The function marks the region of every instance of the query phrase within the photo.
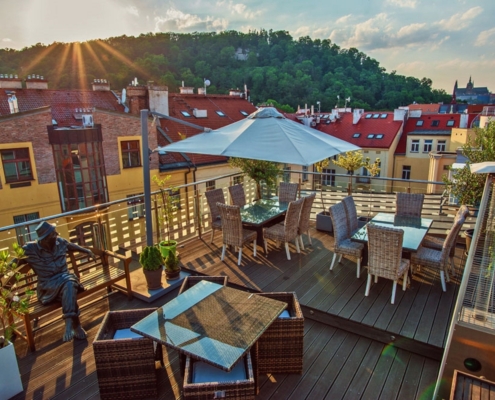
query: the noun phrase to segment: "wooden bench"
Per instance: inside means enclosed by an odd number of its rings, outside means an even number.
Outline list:
[[[122,290],[131,300],[132,296],[129,267],[132,259],[110,251],[90,248],[96,257],[96,261],[90,258],[86,254],[77,252],[68,252],[67,261],[68,269],[78,277],[85,290],[77,295],[78,300],[92,295],[101,290],[106,288],[108,293],[112,291],[112,285],[125,278],[126,286],[126,290]],[[36,329],[40,329],[41,327],[38,322],[39,318],[61,308],[61,302],[55,302],[45,305],[38,301],[36,294],[37,276],[29,264],[20,262],[17,270],[25,275],[17,284],[17,291],[20,296],[23,296],[27,290],[32,290],[35,294],[31,296],[29,303],[29,309],[27,313],[19,316],[24,322],[25,335],[16,328],[15,334],[26,340],[31,351],[35,351],[34,332],[32,324],[34,322],[38,325]],[[16,281],[11,281],[6,284],[12,284]]]
[[[495,382],[490,381],[482,377],[478,377],[458,370],[454,370],[450,399],[453,400],[477,400],[494,398],[495,394]]]

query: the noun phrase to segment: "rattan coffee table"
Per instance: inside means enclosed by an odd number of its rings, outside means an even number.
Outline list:
[[[245,355],[258,339],[286,307],[287,303],[224,286],[209,281],[202,281],[132,326],[131,330],[191,357],[213,365],[226,371],[230,371],[235,364]]]

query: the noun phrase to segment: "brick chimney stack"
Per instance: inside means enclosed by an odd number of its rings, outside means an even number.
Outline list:
[[[92,90],[95,91],[109,91],[110,89],[110,83],[105,79],[94,79],[94,81],[92,83]]]
[[[28,75],[28,76],[25,81],[26,83],[26,89],[40,89],[44,90],[48,89],[48,80],[46,80],[43,76],[37,75]]]
[[[22,79],[19,79],[17,75],[9,74],[0,74],[0,89],[22,89]]]

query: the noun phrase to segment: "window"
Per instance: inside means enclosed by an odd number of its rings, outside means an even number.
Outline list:
[[[308,180],[308,166],[302,166],[302,172],[303,170],[302,179],[305,182],[309,181]]]
[[[283,181],[288,183],[289,181],[290,183],[291,176],[291,172],[290,174],[291,169],[289,165],[287,164],[285,164],[283,168]]]
[[[233,180],[234,185],[239,184],[243,184],[244,178],[242,175],[240,176],[235,176]]]
[[[375,119],[379,118],[380,114],[373,114],[373,119]]]
[[[432,127],[436,127],[439,126],[439,122],[441,121],[437,120],[432,120],[431,125]]]
[[[403,166],[402,171],[402,179],[407,180],[411,179],[411,167],[409,166]]]
[[[249,115],[246,111],[240,110],[240,113],[244,116],[248,116]]]
[[[140,150],[140,144],[139,140],[133,140],[131,141],[122,141],[121,144],[122,158],[123,168],[141,167]]]
[[[438,152],[442,152],[446,151],[446,140],[439,140],[437,143],[437,150]]]
[[[446,125],[448,126],[446,127],[453,127],[455,123],[455,121],[453,120],[449,120]]]
[[[23,245],[28,242],[36,240],[38,237],[35,230],[39,223],[39,222],[31,224],[28,224],[21,227],[16,227],[16,234],[17,240],[20,245]],[[32,213],[26,214],[13,217],[14,224],[26,223],[25,222],[36,220],[40,218],[38,212],[34,212]]]
[[[375,135],[373,134],[368,134],[367,137],[369,139],[371,139],[375,137]]]
[[[10,183],[31,180],[33,179],[30,157],[28,148],[15,149],[1,150],[1,155],[5,176],[6,183]]]
[[[131,220],[135,219],[142,218],[145,216],[144,202],[144,197],[141,197],[137,198],[131,199],[127,201],[128,207],[127,209],[128,213],[128,219]],[[130,198],[141,195],[144,193],[139,193],[137,194],[127,195],[127,198]]]
[[[108,190],[103,153],[103,145],[101,131],[101,126],[97,128],[74,130],[69,133],[62,130],[49,130],[49,140],[52,145],[55,163],[59,193],[63,212],[76,210],[108,202]],[[67,143],[69,137],[70,143]]]
[[[374,137],[377,139],[381,139],[385,136],[382,134],[378,134]]]
[[[420,141],[416,139],[417,140],[412,140],[411,147],[411,152],[419,152],[419,149]]]
[[[368,119],[370,119],[372,116],[372,114],[367,114],[365,118]]]
[[[186,111],[180,111],[183,116],[186,117],[191,117],[191,115]]]
[[[216,112],[219,116],[224,117],[225,117],[225,115],[222,111],[216,110]]]
[[[323,185],[328,186],[335,186],[335,169],[322,168],[322,187]]]
[[[207,181],[206,184],[206,191],[214,190],[216,188],[216,184],[215,180],[210,180],[212,181]]]
[[[424,147],[423,152],[431,152],[432,150],[432,148],[433,140],[429,139],[424,141]]]
[[[384,113],[382,113],[380,117],[382,119],[383,119],[387,118],[388,114]]]
[[[353,138],[359,138],[361,135],[361,133],[354,133],[353,136]]]
[[[423,126],[424,122],[423,120],[419,120],[416,122],[416,126]]]

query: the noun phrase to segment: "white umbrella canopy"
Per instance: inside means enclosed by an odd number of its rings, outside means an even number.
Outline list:
[[[162,151],[215,155],[244,158],[308,166],[324,159],[344,152],[359,150],[359,147],[337,138],[288,119],[281,114],[273,107],[267,107],[258,110],[244,119],[224,127],[194,136],[158,149]]]

